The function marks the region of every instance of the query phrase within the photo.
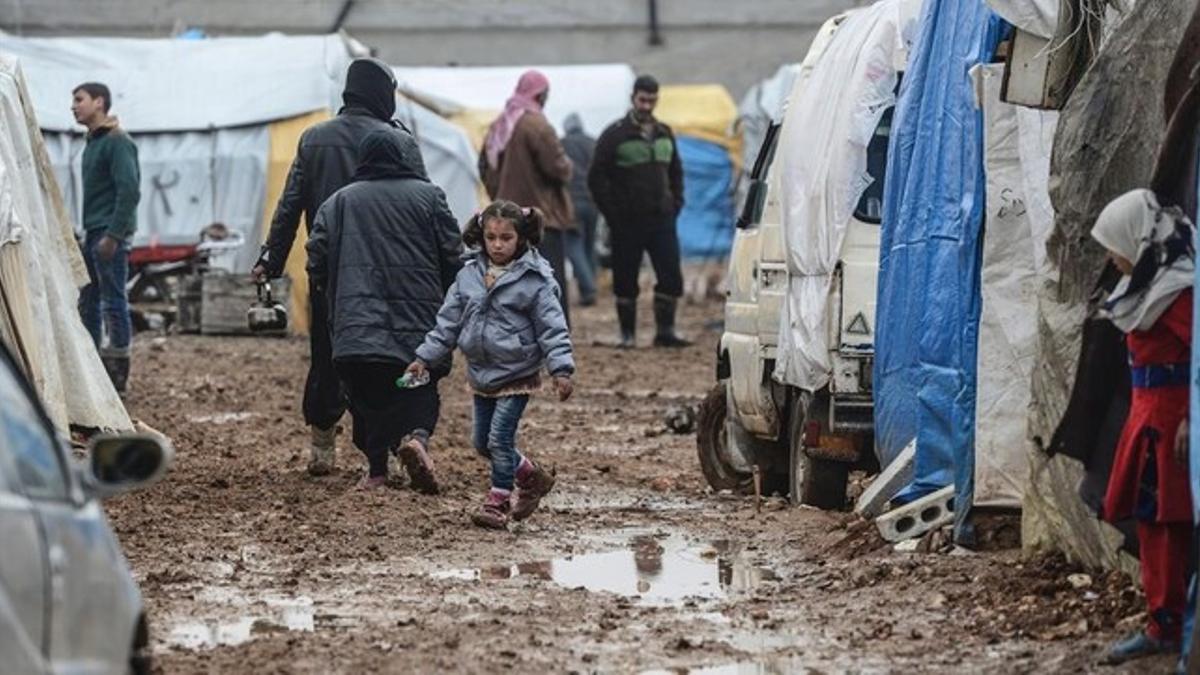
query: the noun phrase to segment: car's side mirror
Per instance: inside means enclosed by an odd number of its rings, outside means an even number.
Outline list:
[[[101,496],[109,496],[151,485],[165,474],[173,458],[174,451],[171,445],[162,438],[147,434],[124,434],[120,435],[100,435],[92,439],[89,445],[90,464],[86,482]]]

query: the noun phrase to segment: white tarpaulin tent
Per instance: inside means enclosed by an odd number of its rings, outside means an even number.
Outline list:
[[[243,234],[246,242],[231,266],[249,270],[263,236],[263,213],[273,205],[265,203],[272,137],[270,124],[319,111],[337,111],[347,68],[353,57],[351,41],[341,35],[291,36],[274,35],[196,40],[111,38],[21,38],[0,34],[0,48],[19,55],[32,84],[31,93],[67,203],[77,223],[82,199],[79,174],[84,139],[69,110],[72,88],[85,81],[103,81],[113,92],[113,111],[138,145],[142,180],[135,245],[195,243],[205,226],[218,221]],[[431,179],[444,187],[455,215],[465,220],[477,207],[475,155],[462,131],[431,112],[400,101],[397,115],[415,128]]]
[[[77,224],[82,204],[80,165],[85,140],[69,109],[72,89],[85,80],[103,82],[113,91],[112,111],[138,144],[142,181],[135,246],[195,243],[202,228],[219,221],[243,235],[246,241],[233,266],[248,270],[256,256],[264,207],[270,122],[336,107],[346,68],[352,57],[340,35],[294,37],[275,35],[197,40],[114,38],[22,38],[0,35],[0,49],[18,54],[31,85],[31,94],[67,204]]]
[[[578,113],[588,134],[597,136],[611,123],[623,115],[628,109],[635,75],[630,67],[624,64],[591,64],[581,65],[510,67],[396,67],[395,71],[401,91],[432,99],[439,104],[471,110],[499,112],[514,89],[521,74],[531,68],[539,70],[550,80],[550,92],[545,112],[547,118],[561,136],[563,119],[572,112]]]
[[[982,300],[979,333],[976,413],[974,506],[1020,508],[1029,478],[1029,441],[1027,421],[1031,397],[1032,372],[1037,352],[1037,296],[1040,285],[1055,277],[1046,257],[1045,244],[1054,226],[1054,214],[1048,191],[1051,152],[1058,113],[1011,105],[1000,101],[1004,65],[979,66],[973,73],[984,118],[986,209],[981,275]]]
[[[1060,0],[986,0],[990,8],[1008,22],[1021,29],[1034,35],[1048,39],[1054,36],[1057,26]]]
[[[839,27],[800,90],[792,94],[785,115],[780,142],[784,242],[788,253],[789,286],[781,317],[778,356],[774,377],[779,381],[811,391],[820,390],[828,381],[831,367],[828,342],[827,311],[832,274],[840,256],[853,209],[871,180],[867,170],[867,146],[885,110],[894,104],[898,73],[906,64],[908,43],[921,4],[920,0],[884,0],[850,14]]]
[[[17,59],[0,51],[0,337],[27,372],[56,427],[65,433],[71,425],[112,430],[130,430],[133,426],[102,365],[97,352],[77,313],[78,287],[88,278],[50,166],[49,160]]]

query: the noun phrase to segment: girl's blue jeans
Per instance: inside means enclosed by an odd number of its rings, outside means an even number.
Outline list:
[[[522,458],[516,447],[516,435],[520,420],[529,400],[529,395],[517,395],[492,398],[476,395],[474,399],[474,422],[473,443],[477,451],[491,462],[491,487],[503,490],[512,490],[515,482],[515,474]]]

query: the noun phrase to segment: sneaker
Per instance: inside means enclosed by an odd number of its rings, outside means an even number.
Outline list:
[[[311,454],[307,469],[310,476],[325,476],[333,472],[336,458],[336,448],[335,444],[336,430],[336,424],[325,431],[315,426],[311,426]]]
[[[516,482],[517,490],[514,497],[511,518],[516,521],[521,521],[530,516],[538,507],[541,499],[551,491],[556,482],[556,476],[554,471],[547,472],[531,460],[525,459],[529,464],[518,469],[518,477]]]
[[[1131,660],[1179,650],[1178,642],[1155,639],[1142,630],[1118,641],[1110,646],[1104,657],[1103,662],[1108,665],[1117,665]]]
[[[510,495],[490,490],[488,495],[478,511],[472,515],[471,520],[477,526],[490,529],[506,529],[509,517],[508,513],[510,509],[509,502]]]
[[[368,474],[363,477],[358,483],[357,488],[362,491],[371,491],[383,488],[386,486],[387,476],[371,476]]]
[[[413,438],[406,441],[395,451],[409,476],[412,485],[416,490],[425,494],[436,495],[441,491],[435,476],[433,463],[425,447],[420,440]]]

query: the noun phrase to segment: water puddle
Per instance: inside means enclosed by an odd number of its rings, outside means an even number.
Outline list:
[[[720,599],[731,595],[753,591],[765,582],[778,580],[777,576],[771,569],[751,564],[738,547],[722,540],[700,546],[679,536],[657,537],[649,534],[631,537],[626,548],[599,553],[578,555],[545,561],[436,572],[433,578],[481,581],[533,577],[569,588],[581,588],[594,592],[608,592],[634,598],[647,605],[676,605],[689,598]]]
[[[239,645],[261,635],[288,631],[313,632],[316,624],[313,600],[309,597],[301,596],[296,598],[266,597],[254,603],[239,602],[234,605],[240,614],[230,618],[212,618],[202,619],[191,617],[167,621],[164,642],[168,645],[191,650],[205,649],[214,647]]]

